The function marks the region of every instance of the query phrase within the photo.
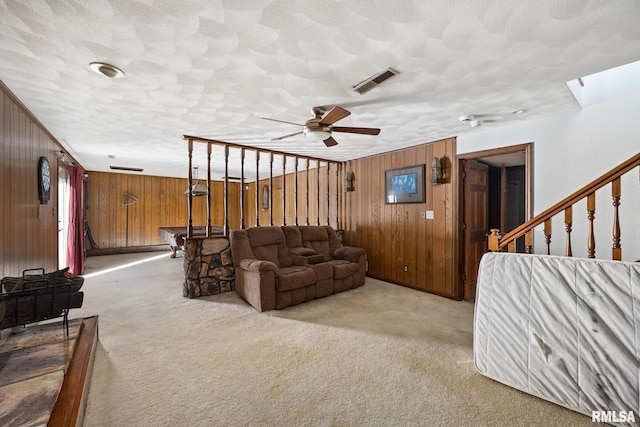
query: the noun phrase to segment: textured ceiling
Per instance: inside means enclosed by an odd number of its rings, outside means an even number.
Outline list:
[[[110,165],[141,167],[148,175],[187,176],[186,134],[336,160],[352,159],[551,114],[580,108],[564,82],[640,59],[640,1],[539,0],[395,1],[348,0],[322,1],[263,0],[244,1],[182,0],[47,0],[0,0],[0,78],[87,170],[107,171]],[[301,130],[295,126],[260,119],[264,117],[299,123],[311,118],[311,107],[340,105],[353,113],[336,125],[382,128],[379,137],[334,133],[339,145],[327,149],[322,142],[308,142],[302,135],[274,142],[269,139]],[[401,73],[363,96],[351,90],[352,86],[389,66]],[[125,78],[111,80],[90,71],[89,62],[104,61],[124,69]],[[463,114],[489,114],[495,120],[473,129],[457,120]],[[516,109],[526,109],[526,114],[510,115]],[[206,160],[195,155],[204,168]]]

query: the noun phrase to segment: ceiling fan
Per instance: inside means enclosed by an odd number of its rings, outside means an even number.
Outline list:
[[[282,140],[296,135],[303,134],[308,138],[318,141],[322,140],[327,147],[335,146],[339,143],[331,136],[333,132],[340,132],[373,135],[378,135],[381,129],[373,128],[351,127],[338,127],[332,125],[352,113],[339,106],[335,106],[325,114],[325,107],[313,107],[312,110],[314,117],[306,121],[305,124],[301,124],[268,118],[262,119],[291,124],[304,127],[301,131],[275,138],[272,141]]]

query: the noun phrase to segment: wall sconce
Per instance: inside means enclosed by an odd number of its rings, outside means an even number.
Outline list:
[[[354,191],[354,187],[355,177],[353,172],[347,172],[346,171],[344,180],[345,192],[350,192]]]
[[[431,181],[432,185],[439,185],[443,183],[443,176],[441,162],[439,158],[438,157],[434,157],[432,161],[431,168]]]

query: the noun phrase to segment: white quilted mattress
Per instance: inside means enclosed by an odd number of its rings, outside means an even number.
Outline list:
[[[549,256],[501,253],[488,253],[482,259],[479,273],[474,325],[474,359],[476,367],[481,374],[515,388],[590,416],[593,411],[634,411],[636,425],[640,420],[639,370],[640,341],[640,263],[634,263]]]

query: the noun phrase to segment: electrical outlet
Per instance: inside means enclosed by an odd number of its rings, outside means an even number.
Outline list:
[[[404,272],[408,272],[408,266],[406,265],[404,265]]]
[[[410,212],[406,211],[404,213],[404,219],[407,220],[409,219],[409,213]]]

